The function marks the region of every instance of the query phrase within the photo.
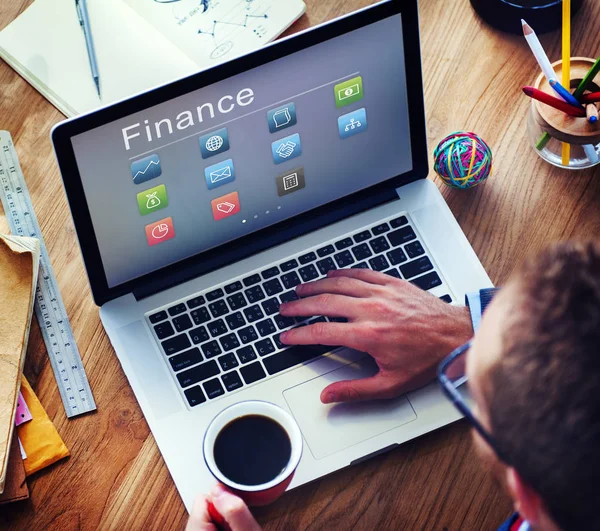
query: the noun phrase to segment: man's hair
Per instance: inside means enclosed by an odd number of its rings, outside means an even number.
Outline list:
[[[551,247],[522,267],[512,283],[518,298],[502,338],[503,355],[491,372],[490,378],[492,390],[489,402],[489,410],[492,432],[500,449],[525,482],[538,493],[551,517],[563,530],[600,529],[600,242],[586,244],[562,243]]]

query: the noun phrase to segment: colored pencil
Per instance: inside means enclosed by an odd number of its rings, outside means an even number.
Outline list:
[[[579,101],[562,85],[555,79],[550,80],[550,85],[555,92],[566,102],[571,105],[579,107],[581,105]]]
[[[537,61],[548,81],[552,79],[556,78],[556,74],[549,59],[533,29],[527,24],[525,20],[521,19],[523,31],[525,37]]]
[[[528,96],[550,106],[562,111],[570,116],[579,117],[585,117],[587,112],[580,106],[575,107],[575,106],[569,104],[562,100],[533,87],[527,86],[523,88],[523,92]]]
[[[563,0],[562,19],[562,83],[564,87],[570,87],[571,79],[571,70],[570,66],[571,56],[571,0]],[[568,166],[570,159],[570,144],[562,142],[562,162],[563,166]]]
[[[596,93],[591,93],[582,95],[580,99],[580,102],[584,104],[591,103],[600,102],[600,92],[594,92]]]
[[[599,163],[600,159],[597,152],[595,147],[592,145],[584,145],[583,148],[589,161],[593,163]]]
[[[599,116],[598,109],[595,104],[591,103],[586,106],[586,114],[587,118],[590,123],[594,123],[598,122]]]
[[[580,99],[583,95],[586,89],[600,71],[600,57],[598,59],[588,72],[579,85],[573,94],[575,98]]]

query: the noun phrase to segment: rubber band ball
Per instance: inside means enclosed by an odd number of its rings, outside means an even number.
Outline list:
[[[439,143],[434,152],[434,170],[446,185],[455,188],[467,189],[478,185],[487,179],[492,173],[492,151],[485,141],[473,132],[454,132],[446,137]]]

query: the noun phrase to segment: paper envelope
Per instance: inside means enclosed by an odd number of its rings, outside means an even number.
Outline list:
[[[231,167],[229,165],[210,172],[210,179],[213,184],[228,178],[232,175],[231,171]]]

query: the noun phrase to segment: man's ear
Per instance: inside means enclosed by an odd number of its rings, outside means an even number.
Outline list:
[[[542,517],[544,509],[543,503],[539,495],[526,483],[523,480],[515,469],[511,467],[507,467],[506,472],[506,484],[510,495],[513,500],[515,509],[521,516],[533,526],[538,525]]]

